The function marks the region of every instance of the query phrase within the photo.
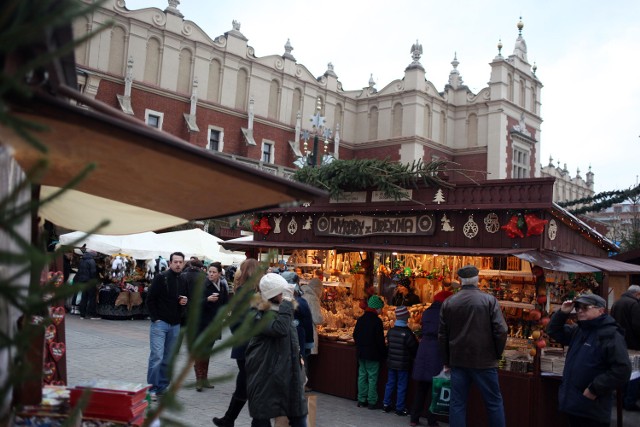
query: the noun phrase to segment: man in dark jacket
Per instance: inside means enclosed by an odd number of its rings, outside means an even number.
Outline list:
[[[80,312],[81,318],[85,319],[87,316],[92,319],[99,319],[96,309],[96,291],[97,283],[95,283],[97,276],[97,269],[93,254],[89,251],[85,251],[83,254],[78,267],[78,270],[74,278],[74,283],[82,284],[85,288],[83,290],[79,308]],[[95,282],[88,285],[85,285],[92,281]]]
[[[566,357],[561,386],[559,390],[559,410],[567,414],[572,427],[604,427],[610,425],[613,391],[627,382],[631,372],[630,362],[622,331],[611,316],[606,314],[606,303],[604,299],[594,294],[584,294],[572,301],[565,301],[559,310],[554,313],[547,327],[548,335],[561,344],[569,347]],[[574,307],[578,318],[577,325],[569,325],[565,323]]]
[[[380,362],[385,359],[386,351],[383,324],[379,316],[384,303],[380,297],[374,295],[369,298],[367,307],[364,314],[357,320],[353,334],[357,355],[359,367],[358,378],[358,407],[368,407],[370,409],[379,409],[378,403],[377,384]]]
[[[478,289],[478,268],[469,264],[457,271],[462,286],[460,291],[444,301],[442,305],[438,338],[445,368],[450,368],[451,376],[451,395],[449,417],[451,427],[466,427],[466,405],[471,384],[475,383],[479,388],[485,404],[489,420],[488,424],[493,427],[505,427],[504,407],[498,381],[497,365],[506,344],[507,334],[507,326],[496,298]]]
[[[168,375],[168,363],[171,356],[173,347],[179,334],[183,307],[187,305],[188,299],[186,289],[180,276],[184,263],[184,255],[180,251],[170,254],[169,270],[155,276],[146,299],[151,321],[150,336],[150,353],[147,376],[147,381],[151,386],[150,393],[153,400],[165,392],[170,382]]]
[[[414,334],[407,325],[410,314],[406,306],[400,306],[395,309],[396,320],[394,326],[387,332],[388,350],[387,364],[388,372],[388,378],[385,390],[383,405],[383,410],[388,413],[393,409],[391,402],[392,394],[397,390],[395,410],[397,415],[402,416],[409,415],[405,405],[405,401],[408,385],[409,371],[411,364],[411,360],[415,357],[418,346],[418,342]]]
[[[611,310],[611,315],[625,331],[625,341],[629,350],[640,350],[640,286],[635,284],[630,286],[617,302],[614,303]],[[640,408],[636,402],[638,398],[638,392],[640,385],[640,378],[628,382],[625,390],[623,406],[626,410],[633,411],[640,411]]]

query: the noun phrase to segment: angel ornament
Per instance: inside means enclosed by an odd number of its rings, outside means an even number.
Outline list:
[[[273,233],[275,234],[279,234],[281,233],[280,224],[282,220],[282,216],[275,216],[274,219],[275,225]]]

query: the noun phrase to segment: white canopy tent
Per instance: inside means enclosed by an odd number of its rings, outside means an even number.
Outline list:
[[[218,261],[225,265],[239,264],[246,258],[244,253],[231,251],[224,249],[219,244],[222,240],[199,229],[179,231],[157,234],[153,232],[149,232],[126,235],[101,235],[95,234],[91,235],[78,231],[60,235],[60,245],[72,245],[79,248],[86,244],[86,249],[109,255],[120,253],[126,254],[136,259],[152,259],[161,256],[167,259],[172,252],[183,252],[187,258],[194,256],[210,262]]]

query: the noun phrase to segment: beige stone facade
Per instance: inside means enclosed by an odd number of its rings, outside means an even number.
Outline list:
[[[562,168],[559,163],[555,166],[551,157],[549,163],[541,168],[541,177],[552,177],[556,178],[554,185],[554,191],[553,202],[565,202],[590,197],[594,195],[594,174],[591,170],[590,165],[584,179],[581,175],[579,167],[574,177],[568,172],[566,163]],[[571,206],[571,210],[581,207],[581,205]]]
[[[487,51],[489,85],[474,94],[465,86],[458,67],[458,59],[454,58],[448,84],[441,91],[425,78],[425,70],[420,62],[422,46],[414,42],[406,64],[397,64],[404,72],[403,78],[388,82],[378,89],[373,81],[366,88],[344,89],[331,63],[323,75],[316,77],[303,65],[296,62],[290,43],[286,41],[283,53],[257,57],[238,23],[234,21],[231,29],[218,36],[206,34],[196,23],[181,15],[178,2],[170,2],[165,10],[153,8],[128,10],[123,0],[109,0],[90,16],[79,19],[73,24],[76,38],[112,19],[114,25],[75,51],[83,92],[201,147],[213,149],[238,159],[277,169],[288,168],[305,152],[302,136],[319,102],[320,111],[332,133],[328,140],[326,154],[341,158],[388,158],[404,162],[418,160],[447,159],[460,163],[463,168],[487,172],[489,179],[540,177],[541,84],[527,58],[527,49],[520,22],[512,55],[503,56],[499,45],[498,55]]]

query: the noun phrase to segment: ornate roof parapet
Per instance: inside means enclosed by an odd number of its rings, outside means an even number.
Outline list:
[[[337,79],[338,77],[336,73],[334,71],[334,67],[332,63],[330,61],[327,65],[327,69],[324,74],[324,76],[329,76],[333,77]]]
[[[457,51],[454,55],[454,59],[451,63],[453,67],[450,73],[448,83],[454,89],[460,88],[463,84],[463,80],[461,77],[459,70],[457,70],[457,66],[459,65],[459,61],[457,59]]]

